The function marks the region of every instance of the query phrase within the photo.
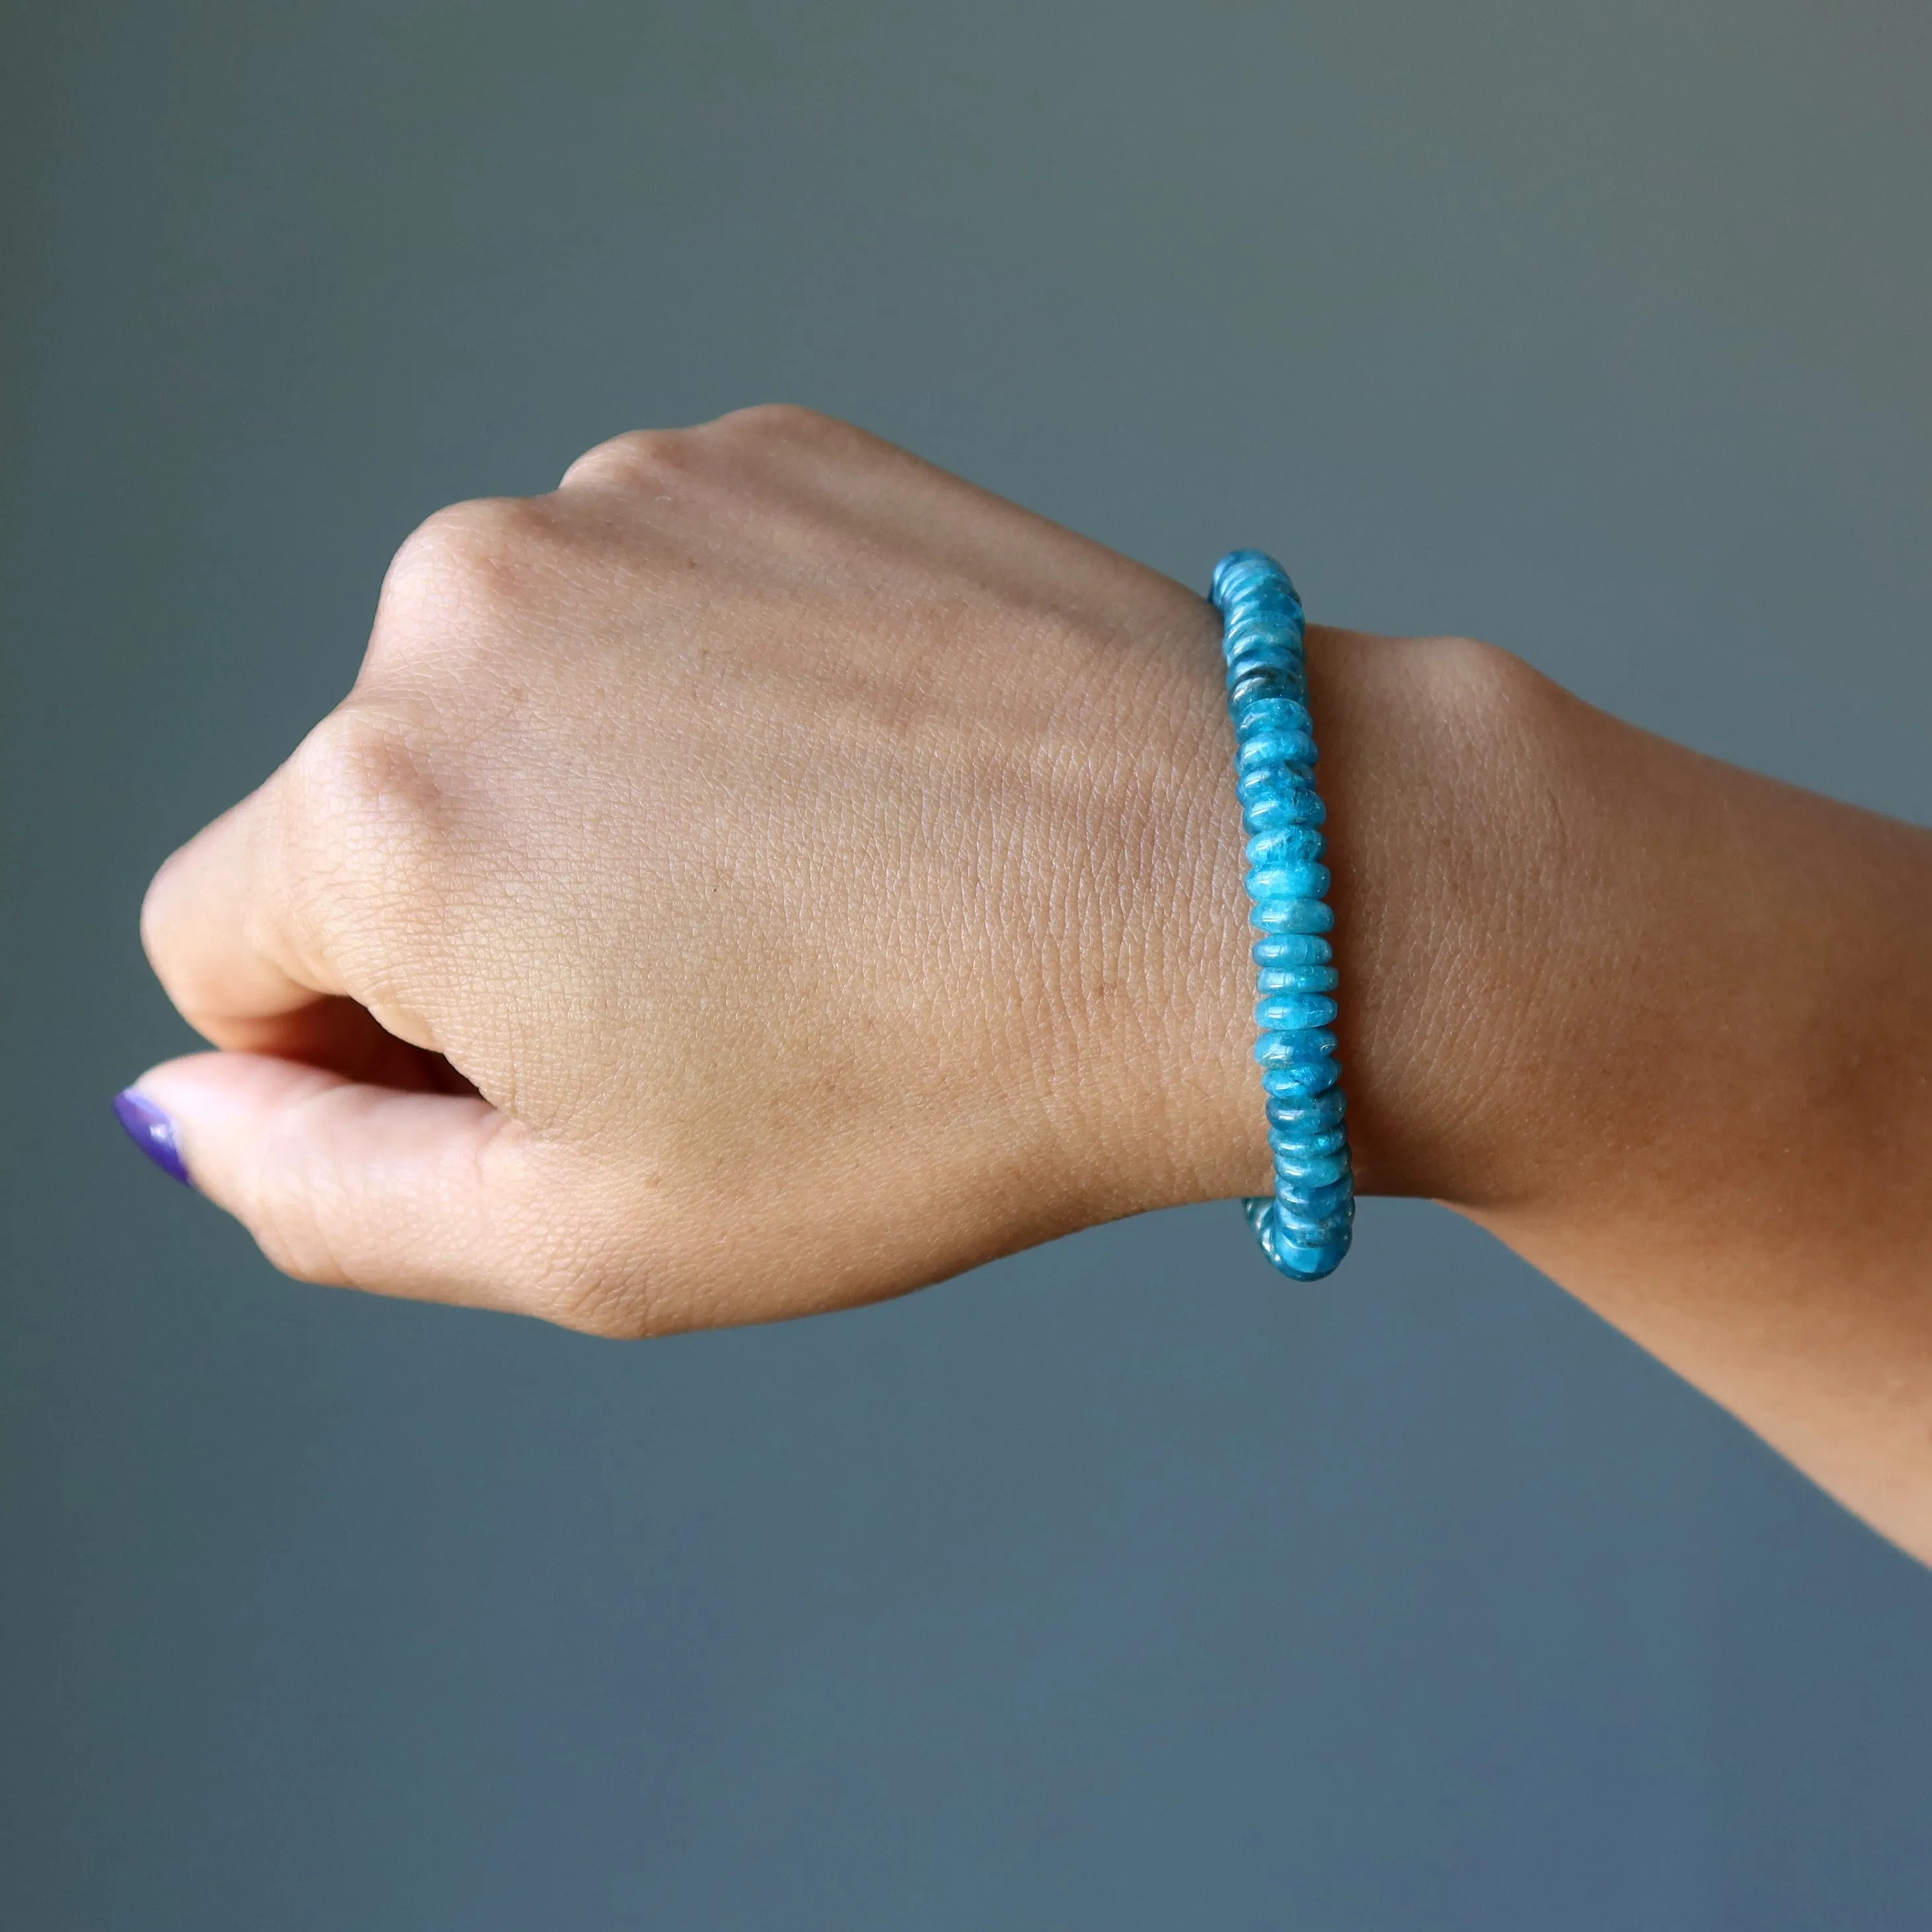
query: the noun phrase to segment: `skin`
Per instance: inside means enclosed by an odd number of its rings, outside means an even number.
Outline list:
[[[356,688],[269,782],[171,858],[148,893],[143,936],[165,988],[217,1051],[155,1067],[136,1084],[172,1117],[196,1184],[298,1278],[524,1312],[612,1336],[790,1317],[896,1294],[1097,1220],[1268,1186],[1236,801],[1214,614],[1187,589],[832,421],[781,408],[601,446],[549,496],[464,504],[430,519],[394,560]],[[1350,1120],[1363,1191],[1432,1196],[1472,1216],[1740,1416],[1850,1507],[1924,1559],[1932,1546],[1932,835],[1728,768],[1618,723],[1486,645],[1312,630],[1308,662],[1330,826]]]

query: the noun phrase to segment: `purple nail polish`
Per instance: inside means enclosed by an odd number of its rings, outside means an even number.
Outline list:
[[[176,1180],[191,1188],[194,1185],[181,1152],[175,1123],[169,1114],[146,1096],[131,1088],[116,1096],[112,1105],[117,1119],[132,1142],[153,1163]]]

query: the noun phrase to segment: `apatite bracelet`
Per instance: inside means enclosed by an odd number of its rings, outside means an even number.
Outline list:
[[[1214,573],[1210,599],[1222,614],[1228,703],[1236,739],[1237,788],[1244,814],[1258,978],[1256,1059],[1261,1066],[1275,1178],[1275,1194],[1244,1201],[1246,1216],[1265,1257],[1280,1272],[1300,1281],[1321,1279],[1339,1265],[1349,1247],[1354,1213],[1353,1180],[1333,1022],[1337,1014],[1328,868],[1323,865],[1325,810],[1312,780],[1317,754],[1307,704],[1302,603],[1280,565],[1257,550],[1235,550],[1222,559]]]

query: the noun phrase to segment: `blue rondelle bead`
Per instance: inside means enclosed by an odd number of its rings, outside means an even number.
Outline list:
[[[1268,1222],[1257,1223],[1250,1216],[1250,1225],[1263,1256],[1279,1273],[1294,1281],[1312,1283],[1332,1273],[1346,1255],[1349,1242],[1346,1235],[1335,1242],[1308,1249],[1282,1241]],[[1264,1208],[1270,1204],[1264,1199],[1259,1204]]]
[[[1331,1055],[1309,1063],[1268,1065],[1262,1069],[1264,1092],[1273,1097],[1282,1099],[1304,1097],[1322,1094],[1335,1087],[1340,1080],[1340,1065]]]
[[[1250,923],[1257,928],[1271,932],[1324,933],[1332,928],[1334,922],[1332,908],[1318,899],[1272,901],[1251,908]]]
[[[1304,1182],[1277,1174],[1276,1196],[1286,1218],[1314,1222],[1330,1220],[1342,1213],[1352,1200],[1352,1178],[1346,1161],[1332,1180],[1321,1183]]]
[[[1289,1184],[1298,1190],[1331,1186],[1351,1176],[1350,1161],[1346,1151],[1316,1155],[1298,1153],[1276,1154],[1274,1166],[1279,1182]]]
[[[1340,975],[1333,966],[1312,965],[1304,967],[1263,968],[1257,973],[1257,992],[1264,997],[1286,993],[1316,994],[1330,993],[1337,985]]]
[[[1305,660],[1300,648],[1276,632],[1252,631],[1237,640],[1233,648],[1226,653],[1226,674],[1231,694],[1244,680],[1256,675],[1298,682],[1305,676]]]
[[[1283,608],[1300,608],[1291,580],[1266,554],[1258,550],[1236,553],[1234,562],[1223,561],[1226,574],[1217,573],[1212,595],[1214,601],[1224,608],[1232,606],[1238,614],[1251,616],[1257,611]]]
[[[1299,770],[1312,769],[1318,758],[1313,737],[1305,733],[1268,732],[1242,738],[1237,749],[1237,772],[1243,775],[1265,770],[1271,772],[1286,767]]]
[[[1232,606],[1241,615],[1291,602],[1298,609],[1298,599],[1291,580],[1274,560],[1258,549],[1234,552],[1218,566],[1213,596],[1217,604]]]
[[[1257,703],[1280,700],[1305,704],[1306,696],[1305,674],[1298,664],[1259,664],[1244,659],[1229,669],[1226,682],[1231,716],[1239,708]]]
[[[1213,578],[1213,597],[1217,603],[1229,601],[1223,592],[1256,579],[1270,583],[1277,579],[1292,592],[1292,581],[1269,554],[1250,546],[1230,550],[1217,562]]]
[[[1320,1136],[1286,1137],[1270,1133],[1270,1160],[1275,1163],[1280,1185],[1289,1187],[1316,1184],[1324,1178],[1312,1172],[1313,1163],[1339,1158],[1350,1160],[1346,1135],[1339,1128]],[[1326,1178],[1339,1178],[1339,1172]]]
[[[1296,766],[1274,764],[1237,772],[1237,794],[1245,806],[1275,795],[1292,797],[1311,795],[1308,769]]]
[[[1310,1223],[1277,1211],[1275,1224],[1275,1236],[1282,1250],[1289,1254],[1322,1256],[1334,1252],[1346,1253],[1352,1216]]]
[[[1347,1103],[1340,1088],[1311,1098],[1302,1096],[1268,1098],[1264,1109],[1271,1131],[1297,1134],[1321,1132],[1340,1127],[1345,1117]]]
[[[1312,1283],[1332,1273],[1346,1255],[1350,1244],[1349,1232],[1346,1225],[1334,1240],[1307,1246],[1282,1236],[1270,1222],[1257,1223],[1250,1216],[1250,1224],[1264,1256],[1277,1271],[1292,1280]],[[1270,1204],[1265,1199],[1259,1204],[1264,1209]]]
[[[1339,1009],[1334,999],[1319,994],[1283,993],[1271,994],[1258,1000],[1254,1010],[1257,1025],[1267,1030],[1288,1031],[1328,1027],[1337,1017]]]
[[[1289,826],[1248,839],[1245,854],[1251,866],[1258,867],[1319,862],[1325,850],[1325,835],[1313,826]]]
[[[1231,658],[1259,645],[1272,645],[1298,653],[1305,648],[1305,631],[1295,622],[1293,613],[1286,606],[1258,602],[1246,604],[1235,614],[1223,637],[1223,656]]]
[[[1244,744],[1252,737],[1274,732],[1312,736],[1312,722],[1306,704],[1298,700],[1272,693],[1231,697],[1230,711],[1237,734]]]
[[[1298,630],[1289,613],[1280,608],[1268,609],[1256,606],[1238,612],[1223,641],[1223,657],[1231,661],[1258,650],[1271,649],[1299,656],[1305,647],[1305,635]]]
[[[1332,944],[1326,938],[1316,934],[1272,933],[1256,939],[1251,948],[1251,956],[1258,967],[1267,968],[1324,964],[1333,959]]]
[[[1346,1238],[1313,1248],[1282,1244],[1270,1237],[1262,1240],[1262,1252],[1279,1272],[1291,1280],[1308,1283],[1319,1281],[1334,1272],[1346,1257],[1350,1244]]]
[[[1250,836],[1290,826],[1319,826],[1325,821],[1326,810],[1318,795],[1306,785],[1261,793],[1259,796],[1243,798],[1244,827]]]
[[[1302,704],[1306,700],[1306,676],[1298,664],[1255,653],[1236,659],[1229,667],[1225,680],[1230,714],[1239,738],[1246,728],[1234,714],[1254,704],[1280,700]]]
[[[1353,1202],[1346,1180],[1330,1189],[1316,1191],[1320,1199],[1298,1198],[1291,1188],[1278,1188],[1276,1197],[1278,1214],[1284,1226],[1304,1241],[1319,1240],[1340,1232],[1352,1217]]]
[[[1251,896],[1258,902],[1281,899],[1320,899],[1324,898],[1332,882],[1329,869],[1319,863],[1304,862],[1292,865],[1261,867],[1250,871],[1246,876],[1246,886]]]
[[[1259,614],[1279,611],[1292,617],[1300,628],[1300,604],[1291,580],[1265,554],[1257,551],[1244,554],[1244,562],[1224,580],[1217,581],[1214,599],[1221,604],[1233,606],[1237,614],[1251,620]]]
[[[1325,1029],[1313,1028],[1300,1030],[1264,1032],[1258,1036],[1253,1049],[1254,1059],[1265,1069],[1300,1065],[1334,1055],[1337,1044],[1335,1034]]]
[[[1260,574],[1232,578],[1214,592],[1214,600],[1227,615],[1238,622],[1250,623],[1271,621],[1291,626],[1298,639],[1304,633],[1304,620],[1300,600],[1285,575],[1274,566],[1275,575]]]

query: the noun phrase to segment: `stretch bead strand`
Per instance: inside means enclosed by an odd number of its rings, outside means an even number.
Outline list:
[[[1302,606],[1289,578],[1276,562],[1258,550],[1236,550],[1222,559],[1214,572],[1211,599],[1222,615],[1229,706],[1236,736],[1237,790],[1244,814],[1257,978],[1256,1058],[1261,1066],[1276,1180],[1275,1194],[1246,1200],[1244,1210],[1267,1259],[1285,1276],[1310,1282],[1330,1274],[1348,1251],[1354,1215],[1353,1180],[1333,1023],[1337,1016],[1324,852],[1324,808],[1313,783],[1317,754],[1306,699]]]

